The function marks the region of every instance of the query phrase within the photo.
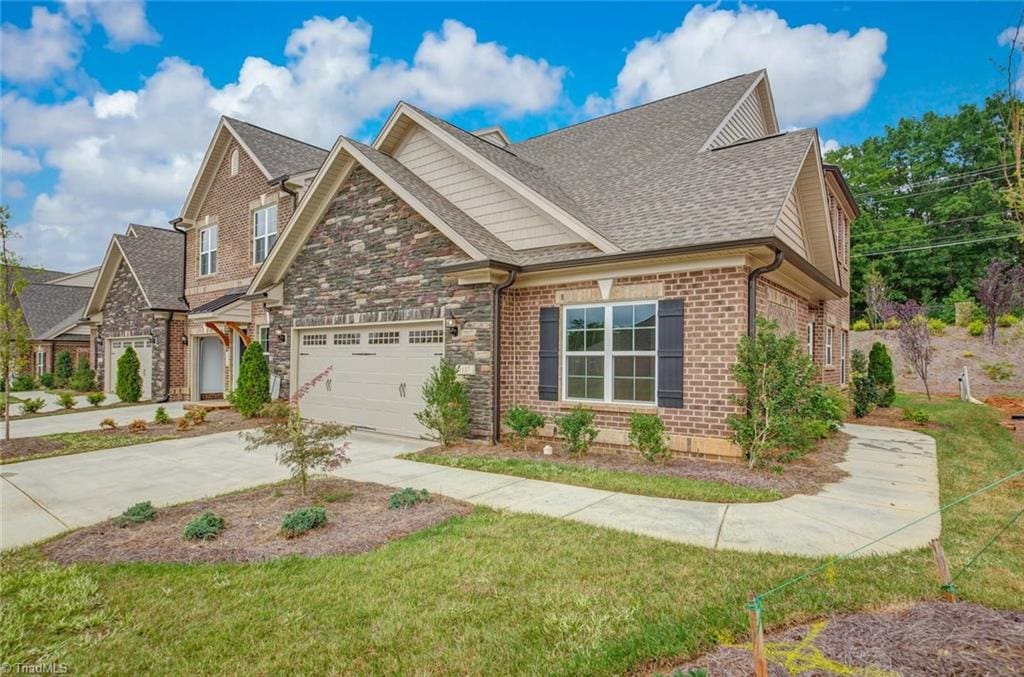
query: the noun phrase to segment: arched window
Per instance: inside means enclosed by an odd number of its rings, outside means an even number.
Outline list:
[[[239,170],[239,159],[238,150],[234,149],[231,154],[230,163],[230,172],[231,176],[237,175]]]

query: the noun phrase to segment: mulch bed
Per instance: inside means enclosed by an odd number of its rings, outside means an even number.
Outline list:
[[[469,514],[472,505],[441,496],[435,496],[429,501],[405,509],[388,509],[388,499],[396,490],[377,484],[330,478],[311,481],[306,497],[301,496],[295,484],[264,487],[158,510],[155,520],[125,527],[116,526],[111,520],[73,532],[44,546],[42,550],[48,557],[62,564],[82,562],[116,563],[125,562],[179,562],[184,563],[255,562],[295,555],[318,556],[363,553],[454,516]],[[280,533],[281,518],[288,512],[308,505],[322,505],[327,510],[328,524],[289,540]],[[182,537],[186,523],[209,509],[226,520],[225,528],[214,541],[187,541]]]
[[[902,419],[903,409],[899,407],[888,407],[886,408],[875,408],[867,415],[861,418],[855,418],[851,412],[847,417],[846,422],[855,424],[898,428],[919,431],[930,429],[938,429],[942,427],[939,423],[932,421],[922,424]],[[933,395],[933,399],[939,399],[940,396]],[[951,400],[954,396],[946,396]]]
[[[688,457],[674,456],[664,462],[648,462],[636,453],[594,450],[582,457],[575,457],[559,452],[549,456],[543,455],[539,444],[534,443],[524,452],[503,444],[495,446],[467,443],[446,447],[439,446],[428,449],[422,453],[527,460],[577,465],[606,470],[658,476],[666,476],[704,480],[759,489],[773,489],[785,495],[817,493],[824,485],[836,482],[848,474],[836,465],[844,460],[850,437],[841,432],[821,442],[816,450],[781,466],[780,472],[764,468],[751,469],[744,463],[721,462]]]
[[[994,610],[974,604],[928,601],[901,609],[836,616],[815,624],[799,626],[765,635],[770,676],[844,674],[920,676],[1019,675],[1024,664],[1024,612]],[[674,670],[705,667],[711,676],[752,675],[752,656],[748,646],[723,646],[698,659],[672,668],[655,670],[652,674],[672,674]]]
[[[208,411],[205,422],[182,431],[176,428],[176,422],[158,425],[147,419],[147,430],[137,433],[130,433],[125,425],[120,425],[116,430],[98,429],[84,432],[97,436],[118,436],[130,434],[143,440],[149,437],[157,438],[171,436],[178,438],[184,438],[230,431],[238,431],[258,426],[266,423],[268,419],[255,418],[245,419],[234,408]],[[9,461],[14,459],[25,460],[39,456],[51,456],[59,453],[65,446],[59,441],[40,436],[14,439],[8,441],[0,440],[0,460]],[[96,424],[106,417],[102,411],[97,411]]]

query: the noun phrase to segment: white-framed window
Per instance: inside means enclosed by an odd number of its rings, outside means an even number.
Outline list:
[[[807,322],[807,354],[813,358],[814,354],[814,322]]]
[[[230,159],[230,175],[234,176],[238,175],[239,171],[239,156],[238,149],[234,149],[231,154]]]
[[[36,376],[39,377],[45,373],[46,369],[46,352],[43,350],[38,350],[35,354],[35,368]]]
[[[410,330],[408,333],[408,342],[411,344],[435,344],[444,342],[443,329],[427,329],[425,330]]]
[[[319,333],[317,334],[305,334],[302,339],[302,346],[323,346],[327,345],[327,333]]]
[[[253,264],[261,264],[267,257],[277,240],[277,205],[273,204],[253,211]]]
[[[628,302],[624,303],[565,307],[563,320],[564,334],[563,394],[567,400],[592,400],[612,402],[654,404],[656,400],[656,332],[657,304],[653,302]]]
[[[379,331],[377,332],[369,332],[368,340],[368,344],[372,345],[389,344],[398,344],[400,341],[400,331]]]
[[[199,275],[208,275],[216,273],[217,267],[217,243],[218,227],[215,225],[203,229],[199,231]]]
[[[840,385],[846,385],[847,381],[847,361],[848,339],[848,331],[844,330],[841,330],[840,335],[840,372],[839,377]]]
[[[257,328],[257,339],[261,345],[265,357],[269,357],[270,335],[270,329],[269,325],[262,325]]]
[[[359,345],[361,342],[361,335],[357,332],[345,332],[343,333],[335,333],[333,336],[333,345]]]
[[[826,326],[825,345],[825,365],[831,366],[834,364],[833,359],[833,340],[834,330],[832,326]]]

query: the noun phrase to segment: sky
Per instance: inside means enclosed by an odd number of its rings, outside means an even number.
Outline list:
[[[1007,57],[1007,30],[1016,26],[1021,5],[1008,3],[630,3],[551,3],[161,2],[77,0],[63,3],[0,2],[0,191],[20,238],[14,246],[25,263],[68,272],[99,264],[110,236],[131,222],[162,226],[177,215],[220,115],[231,115],[330,149],[339,134],[369,141],[398,101],[407,100],[470,130],[498,123],[515,140],[766,67],[783,129],[818,127],[825,149],[862,141],[904,117],[953,112],[962,103],[977,103],[1006,85],[997,67]]]

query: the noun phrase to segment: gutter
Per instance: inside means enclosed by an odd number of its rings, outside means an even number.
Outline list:
[[[515,283],[518,273],[514,270],[510,270],[506,279],[494,287],[493,294],[492,311],[493,315],[492,322],[492,421],[491,441],[493,445],[500,443],[501,424],[500,420],[501,402],[500,394],[501,382],[501,301],[503,292]]]
[[[289,173],[270,180],[268,184],[272,186],[277,186],[291,197],[291,211],[294,213],[298,203],[298,192],[287,187],[286,182],[290,177]]]
[[[783,251],[776,248],[774,258],[772,262],[764,266],[759,267],[751,271],[748,276],[747,319],[747,333],[750,338],[754,338],[756,334],[757,281],[762,275],[773,271],[777,269],[783,264],[785,256]]]

